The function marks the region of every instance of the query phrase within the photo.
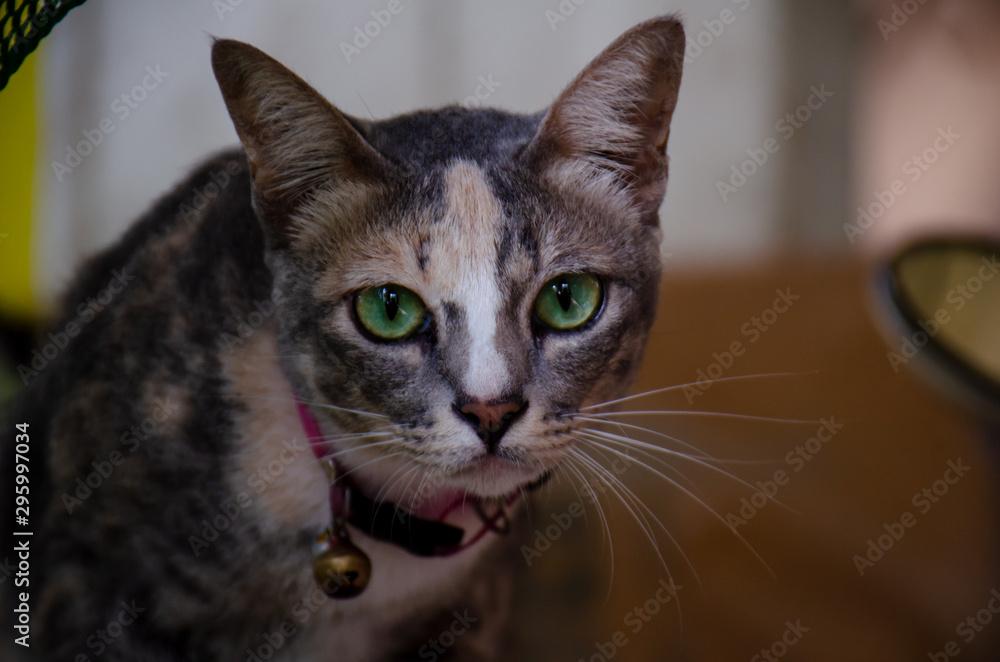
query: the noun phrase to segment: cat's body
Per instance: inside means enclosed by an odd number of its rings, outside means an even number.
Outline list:
[[[282,659],[382,660],[444,653],[425,645],[435,635],[451,631],[448,659],[490,659],[511,592],[499,534],[492,533],[455,555],[425,558],[354,530],[354,542],[372,558],[372,584],[355,599],[329,600],[312,579],[312,542],[332,518],[327,478],[313,454],[295,398],[305,402],[358,491],[422,515],[451,498],[522,501],[522,493],[555,470],[572,442],[572,411],[620,395],[634,372],[655,310],[659,269],[657,210],[666,180],[664,146],[679,83],[683,33],[677,21],[659,18],[631,31],[584,72],[548,113],[530,116],[452,108],[369,123],[345,117],[267,56],[236,42],[217,42],[212,62],[245,150],[212,159],[162,201],[116,245],[90,262],[67,297],[67,312],[53,329],[75,328],[71,344],[35,376],[13,409],[11,422],[30,424],[34,529],[32,578],[33,649],[45,660],[211,660]],[[563,274],[593,274],[601,298],[587,319],[569,331],[540,330],[536,294]],[[357,297],[383,283],[398,283],[417,294],[425,308],[424,326],[399,339],[377,337]],[[447,520],[472,532],[479,521],[470,506]]]
[[[466,593],[483,546],[449,559],[417,559],[390,544],[365,543],[377,570],[368,591],[349,603],[328,599],[313,582],[310,543],[330,519],[326,478],[305,441],[289,384],[279,366],[271,276],[263,261],[263,234],[249,206],[249,179],[242,154],[233,152],[212,160],[167,198],[116,247],[88,265],[67,301],[87,302],[120,273],[124,290],[83,329],[75,342],[92,347],[92,353],[66,352],[42,372],[14,413],[13,420],[29,422],[34,452],[48,439],[52,490],[44,511],[39,490],[33,506],[56,526],[49,536],[36,538],[34,562],[45,590],[34,605],[35,617],[50,624],[43,633],[47,642],[61,642],[53,659],[92,657],[106,645],[102,659],[167,659],[160,651],[214,649],[220,660],[224,651],[257,650],[287,622],[297,630],[283,650],[331,650],[344,659],[377,659],[389,652],[401,652],[440,621],[447,628],[453,610],[485,615]],[[115,620],[123,601],[141,610],[134,626],[110,644],[93,635]],[[236,170],[206,213],[191,214],[197,194]],[[57,329],[78,318],[75,303]],[[110,475],[80,487],[103,467]],[[191,632],[190,639],[170,633]]]

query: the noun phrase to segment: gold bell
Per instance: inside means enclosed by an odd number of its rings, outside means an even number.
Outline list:
[[[341,599],[355,597],[364,591],[371,579],[371,562],[365,553],[353,544],[346,535],[335,536],[329,529],[317,537],[314,547],[313,572],[315,580],[321,589],[330,597]]]

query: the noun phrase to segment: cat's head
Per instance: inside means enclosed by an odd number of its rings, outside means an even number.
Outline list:
[[[280,297],[281,350],[299,396],[313,406],[325,431],[376,432],[370,437],[341,437],[331,442],[341,462],[347,468],[369,463],[360,473],[372,481],[425,482],[486,497],[506,495],[548,475],[574,446],[574,414],[583,407],[622,396],[636,370],[656,308],[660,270],[658,209],[667,186],[666,144],[681,77],[685,37],[679,21],[667,16],[643,23],[624,34],[595,59],[544,112],[531,115],[452,107],[370,122],[345,115],[278,62],[247,44],[217,40],[212,55],[216,76],[250,164],[255,209],[267,235],[267,257]]]

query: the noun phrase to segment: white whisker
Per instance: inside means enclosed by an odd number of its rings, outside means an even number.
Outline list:
[[[370,449],[377,447],[399,443],[401,439],[397,437],[393,438],[351,447],[323,455],[320,459],[321,461],[338,457],[347,453]]]
[[[619,429],[626,428],[650,434],[654,436],[672,441],[695,452],[696,456],[685,456],[690,458],[697,457],[707,461],[711,460],[721,465],[759,465],[774,464],[780,461],[780,458],[769,460],[747,460],[728,458],[721,458],[714,456],[679,438],[653,429],[621,421],[608,420],[576,415],[574,419],[600,424],[613,425]],[[630,438],[622,429],[623,436]],[[596,431],[591,428],[585,428]]]
[[[387,459],[400,456],[401,455],[406,455],[402,452],[391,453],[383,455],[381,454],[374,458],[353,467],[342,473],[338,474],[337,479],[339,480],[370,464]]]
[[[656,541],[655,532],[646,515],[649,510],[641,501],[636,502],[637,497],[615,476],[578,447],[571,451],[595,477],[615,494],[646,535],[667,572],[669,569]],[[682,554],[684,555],[677,542],[656,516],[652,514],[653,518]],[[638,512],[632,508],[632,504],[638,507],[640,503],[643,507]],[[685,555],[685,561],[694,573],[693,568]],[[630,495],[629,499],[624,498],[626,494]]]
[[[342,411],[362,415],[369,416],[384,420],[391,420],[388,416],[367,411],[347,408],[316,401],[307,400],[301,399],[300,401],[305,404],[327,409]],[[296,402],[296,398],[292,397],[260,396],[244,395],[240,395],[240,399],[255,400],[262,400],[278,402]]]
[[[730,479],[749,489],[757,491],[756,487],[735,475],[723,469],[696,456],[692,456],[646,442],[628,437],[621,437],[605,431],[589,429],[582,429],[577,431],[605,441],[613,441],[628,447],[656,452],[683,459],[699,465]],[[786,508],[779,500],[768,497],[774,502]]]
[[[661,472],[643,463],[638,463],[644,468],[667,481],[683,492],[699,504],[713,516],[725,525],[757,559],[765,568],[774,579],[776,577],[771,569],[768,565],[754,548],[738,531],[735,527],[694,493],[679,484]],[[628,455],[592,439],[587,442],[600,447],[621,456],[628,457]]]
[[[595,475],[600,476],[598,472],[603,471],[611,481],[604,482],[619,499],[622,504],[632,516],[648,538],[662,565],[672,585],[674,585],[672,574],[655,540],[655,534],[642,508],[648,513],[664,532],[678,550],[704,594],[704,589],[698,576],[686,554],[673,536],[651,510],[626,486],[615,476],[590,457],[579,448],[575,448],[571,451],[586,465],[590,466]],[[678,614],[681,624],[683,620],[680,608],[680,600],[678,595]],[[638,514],[630,504],[630,500],[640,510]]]
[[[608,545],[610,558],[610,568],[608,588],[605,601],[609,600],[612,592],[615,570],[613,540],[609,522],[598,499],[594,497],[594,505],[602,526],[602,551],[604,543]],[[582,486],[586,486],[587,482],[580,468],[577,467],[573,457],[567,457],[567,461],[566,465],[568,470],[572,470],[580,480]]]
[[[334,410],[368,416],[383,420],[391,420],[388,416],[367,411],[342,407],[325,403],[319,402],[305,401],[301,401],[306,404],[324,409]]]
[[[394,485],[393,479],[403,470],[412,464],[415,464],[414,468],[419,468],[419,464],[415,458],[411,458],[411,460],[403,464],[387,478],[380,489],[372,500],[377,503],[382,502],[382,495],[387,493]],[[408,471],[404,476],[409,474]]]
[[[626,436],[616,440],[617,435],[611,435],[609,432],[607,437],[600,435],[601,431],[581,429],[576,431],[596,441],[604,441],[616,443],[630,451],[634,451],[661,465],[665,468],[676,474],[694,489],[696,487],[693,481],[677,468],[667,462],[663,458],[658,457],[636,444],[630,442],[636,441]],[[625,455],[631,460],[644,464],[636,458],[634,458],[626,453]],[[694,459],[682,454],[678,453],[678,456],[688,459]]]
[[[377,516],[382,507],[387,503],[381,499],[383,493],[388,494],[396,485],[400,483],[409,476],[406,485],[409,486],[419,470],[421,466],[413,459],[403,464],[389,479],[373,500],[376,505],[373,517]],[[394,480],[393,479],[401,470],[411,465],[414,464],[406,472]],[[395,520],[390,525],[390,536],[391,531],[394,526]]]
[[[721,461],[704,451],[674,436],[633,424],[589,416],[573,415],[574,419],[600,424],[616,426],[620,428],[628,428],[646,432],[675,442],[688,449],[693,451],[700,457],[707,460]]]
[[[652,390],[601,403],[596,404],[581,408],[581,411],[603,407],[652,395],[695,386],[701,384],[710,384],[751,379],[770,378],[818,374],[818,371],[806,371],[804,372],[788,372],[766,373],[723,377],[686,383]]]
[[[593,417],[612,420],[617,416],[673,415],[678,416],[709,417],[770,422],[774,422],[794,424],[807,424],[816,425],[822,422],[815,420],[791,419],[759,416],[722,412],[696,411],[682,410],[647,410],[643,411],[632,411],[597,413],[589,414]]]
[[[414,503],[417,497],[421,492],[423,484],[429,476],[429,472],[424,472],[418,484],[417,488],[411,495],[409,504],[406,511],[411,513],[415,511]],[[402,495],[404,496],[408,493],[413,480],[419,473],[411,470],[412,475],[407,481],[402,491]],[[395,518],[390,526],[390,536],[395,524]],[[414,467],[415,469],[419,467]]]

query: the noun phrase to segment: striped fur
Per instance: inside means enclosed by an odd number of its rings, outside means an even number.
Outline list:
[[[287,621],[296,630],[270,659],[396,660],[464,608],[480,619],[475,632],[460,639],[449,659],[486,659],[496,646],[509,579],[498,536],[452,558],[419,559],[358,533],[355,541],[373,557],[372,586],[356,600],[335,603],[318,596],[310,574],[310,541],[330,517],[324,476],[304,444],[292,397],[299,393],[329,435],[377,430],[388,435],[330,442],[363,491],[419,509],[456,491],[487,498],[514,493],[557,468],[571,442],[569,412],[623,394],[637,367],[657,303],[660,266],[657,209],[666,187],[666,139],[680,81],[684,38],[680,23],[668,16],[636,26],[604,51],[543,114],[527,115],[452,107],[368,123],[346,116],[272,58],[241,42],[217,41],[212,52],[216,75],[243,147],[206,163],[139,221],[120,242],[90,262],[69,294],[61,329],[116,268],[135,278],[25,390],[12,415],[31,424],[45,520],[38,537],[35,575],[38,660],[96,659],[87,638],[114,618],[124,600],[143,608],[141,616],[101,653],[101,660],[242,660]],[[410,341],[379,344],[360,331],[351,306],[353,292],[389,282],[415,291],[429,307],[430,328]],[[590,326],[573,333],[544,332],[532,319],[533,301],[546,281],[568,271],[598,274],[605,288],[604,309]],[[491,455],[456,408],[458,402],[526,401],[527,407]],[[128,457],[77,505],[78,480],[115,451]],[[156,421],[133,445],[128,430],[147,420]]]

